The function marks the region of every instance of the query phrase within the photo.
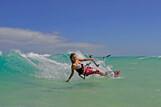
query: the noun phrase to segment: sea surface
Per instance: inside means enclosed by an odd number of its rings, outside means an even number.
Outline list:
[[[70,73],[70,62],[68,53],[51,55],[46,54],[42,55],[37,53],[29,52],[31,53],[23,53],[19,51],[12,51],[7,53],[0,52],[0,107],[161,107],[161,56],[112,56],[107,58],[99,57],[95,57],[98,64],[100,64],[100,67],[109,67],[113,70],[121,70],[121,77],[116,79],[111,78],[107,77],[94,76],[90,76],[83,80],[78,77],[76,73],[69,83],[64,82],[68,77]]]

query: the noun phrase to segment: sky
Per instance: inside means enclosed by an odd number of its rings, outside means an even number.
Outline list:
[[[109,54],[121,56],[136,55],[161,55],[161,1],[159,0],[0,0],[0,51],[7,51],[13,49],[19,49],[25,52],[30,52],[28,51],[43,53],[58,53],[65,52],[69,50],[80,50],[84,52],[91,53],[99,55],[104,55]]]

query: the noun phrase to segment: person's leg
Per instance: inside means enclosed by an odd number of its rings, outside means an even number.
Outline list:
[[[95,69],[91,67],[87,67],[86,69],[85,67],[85,75],[88,75],[86,76],[94,74],[98,74],[102,76],[106,76],[107,74],[108,73],[104,73],[97,69]]]
[[[107,72],[104,72],[106,73],[99,71],[101,70],[95,69],[97,70],[93,70],[94,75],[95,74],[98,74],[102,76],[107,76]]]

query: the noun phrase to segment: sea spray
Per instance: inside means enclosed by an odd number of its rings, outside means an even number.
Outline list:
[[[70,65],[71,67],[71,63],[69,58],[70,52],[63,54],[50,55],[48,54],[40,54],[32,52],[26,53],[24,53],[19,50],[12,50],[12,51],[6,54],[1,54],[0,64],[1,68],[0,67],[1,72],[8,72],[13,75],[14,75],[14,73],[25,76],[31,76],[37,78],[41,78],[57,80],[62,80],[64,81],[70,74],[71,70]],[[103,60],[97,59],[97,63],[99,63],[99,69],[103,71],[112,71],[112,70]],[[82,53],[79,51],[74,51],[79,57],[80,58],[85,58],[88,56],[86,56]],[[79,78],[76,72],[74,76],[72,79],[79,79]],[[92,63],[89,65],[95,68],[96,66]],[[85,65],[90,62],[89,61],[83,62]]]

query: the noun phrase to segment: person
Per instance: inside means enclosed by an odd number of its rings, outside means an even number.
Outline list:
[[[107,76],[107,72],[105,72],[105,73],[101,71],[98,69],[96,69],[92,67],[88,66],[84,66],[81,62],[86,61],[94,61],[94,58],[86,58],[82,59],[78,58],[79,57],[75,54],[77,53],[71,53],[70,58],[72,64],[71,67],[71,74],[70,75],[66,81],[67,82],[69,82],[73,75],[75,71],[76,71],[81,78],[85,79],[85,76],[88,76],[93,74],[97,74],[101,76]],[[115,75],[119,75],[117,73],[119,72],[116,72]]]

